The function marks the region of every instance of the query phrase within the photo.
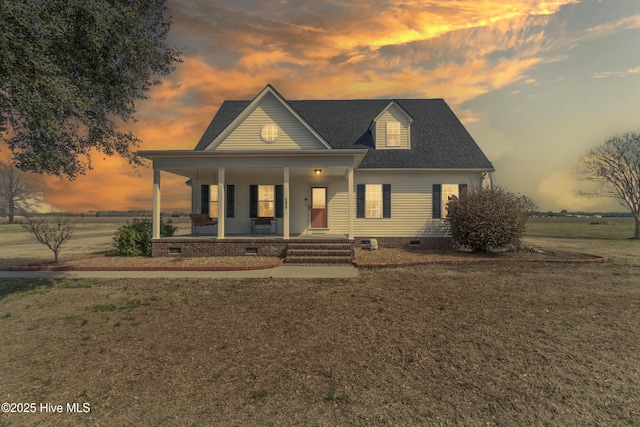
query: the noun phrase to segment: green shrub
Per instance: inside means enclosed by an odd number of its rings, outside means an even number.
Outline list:
[[[113,238],[115,251],[118,255],[129,256],[151,256],[152,222],[150,219],[134,219],[131,223],[128,222],[124,225],[120,227]],[[169,237],[173,235],[177,228],[170,219],[166,223],[161,219],[160,228],[160,237]]]
[[[529,198],[512,193],[498,187],[491,189],[479,187],[475,187],[470,189],[458,199],[451,200],[448,204],[448,219],[452,237],[457,244],[468,248],[475,252],[480,251],[488,251],[520,244],[520,238],[525,234],[526,221],[534,204]]]

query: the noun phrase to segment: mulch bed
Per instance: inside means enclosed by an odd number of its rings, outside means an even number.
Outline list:
[[[110,256],[102,254],[86,257],[80,257],[62,261],[58,263],[50,262],[40,262],[10,266],[10,271],[219,271],[242,270],[253,270],[273,268],[280,266],[284,260],[273,257],[255,256],[233,257],[136,257]]]
[[[275,257],[253,256],[219,257],[134,257],[112,256],[103,254],[64,260],[58,263],[50,262],[40,262],[11,266],[10,271],[218,271],[251,270],[275,268],[283,264],[283,260]],[[410,250],[394,248],[381,248],[377,252],[364,249],[356,249],[353,265],[359,268],[381,268],[436,264],[472,263],[502,261],[519,262],[549,262],[572,263],[604,262],[607,258],[587,254],[567,252],[544,252],[531,249],[479,254],[458,250],[438,251]]]
[[[490,253],[475,253],[459,250],[435,251],[398,249],[399,248],[381,248],[377,251],[371,251],[364,249],[357,249],[354,264],[360,268],[393,267],[400,267],[417,265],[440,264],[471,263],[500,261],[521,262],[550,262],[573,263],[605,262],[607,258],[589,254],[553,251],[541,251],[530,248],[518,251],[509,251]]]

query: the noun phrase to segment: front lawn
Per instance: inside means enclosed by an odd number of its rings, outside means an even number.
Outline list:
[[[76,414],[0,414],[0,424],[17,425],[309,425],[545,425],[640,425],[640,322],[640,268],[610,264],[497,264],[447,265],[361,271],[360,278],[347,280],[194,280],[0,281],[0,367],[0,392],[6,402],[90,403],[91,412]]]

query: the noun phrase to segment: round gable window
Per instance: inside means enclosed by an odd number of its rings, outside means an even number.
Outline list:
[[[279,129],[277,125],[273,124],[267,124],[262,127],[261,134],[261,138],[264,142],[268,143],[272,143],[276,141],[279,135]]]

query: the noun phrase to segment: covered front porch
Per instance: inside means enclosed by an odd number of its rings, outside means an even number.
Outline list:
[[[347,150],[297,150],[272,152],[222,151],[141,151],[140,155],[153,161],[154,176],[153,189],[153,238],[154,252],[168,252],[169,248],[164,246],[179,239],[187,239],[198,246],[227,240],[240,244],[261,240],[276,244],[302,239],[353,240],[355,211],[354,172],[366,154],[366,149]],[[176,174],[187,178],[190,186],[193,213],[209,215],[216,225],[192,226],[190,235],[167,239],[160,239],[161,172]],[[265,218],[273,221],[271,229],[257,231],[254,223]]]

